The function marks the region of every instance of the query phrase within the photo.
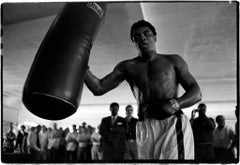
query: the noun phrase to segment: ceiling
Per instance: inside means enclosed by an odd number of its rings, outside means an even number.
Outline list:
[[[157,50],[161,53],[171,54],[176,53],[182,56],[188,64],[190,71],[198,81],[203,91],[203,101],[209,104],[220,104],[224,103],[233,105],[236,104],[237,95],[236,90],[236,72],[237,42],[236,15],[237,3],[219,2],[148,2],[141,3],[137,2],[115,3],[107,3],[108,7],[104,23],[97,35],[92,47],[89,63],[91,70],[97,77],[102,78],[112,70],[116,64],[123,60],[135,57],[137,53],[129,37],[129,30],[133,22],[141,19],[145,19],[149,21],[156,27],[157,33]],[[6,3],[2,5],[2,24],[3,32],[2,39],[3,47],[2,51],[3,59],[3,104],[4,114],[15,111],[13,114],[22,108],[21,95],[23,86],[29,70],[36,53],[45,35],[57,14],[64,5],[61,1],[57,3]],[[106,105],[113,101],[117,101],[125,106],[127,103],[136,104],[135,98],[134,100],[126,81],[117,88],[103,96],[97,97],[93,96],[85,86],[82,95],[81,106]],[[5,114],[5,120],[15,120],[10,117]]]
[[[2,7],[2,25],[6,25],[19,23],[22,22],[49,16],[57,14],[62,7],[63,7],[64,3],[4,3]]]

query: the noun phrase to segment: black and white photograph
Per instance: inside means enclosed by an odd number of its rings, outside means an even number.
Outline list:
[[[71,163],[75,164],[88,163],[214,163],[222,164],[239,163],[239,1],[233,1],[59,1],[33,2],[1,2],[1,90],[1,109],[1,163]]]

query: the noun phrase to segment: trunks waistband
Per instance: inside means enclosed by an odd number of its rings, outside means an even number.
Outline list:
[[[179,110],[175,113],[171,115],[167,114],[165,113],[167,112],[161,111],[163,112],[159,112],[157,108],[153,109],[148,109],[144,112],[143,113],[144,116],[143,117],[144,121],[146,119],[150,119],[163,120],[168,118],[172,116],[176,116],[178,117],[182,115],[180,114],[184,114],[183,113],[181,109]]]
[[[195,143],[196,146],[207,145],[212,145],[214,143],[212,142],[205,142],[203,143]]]

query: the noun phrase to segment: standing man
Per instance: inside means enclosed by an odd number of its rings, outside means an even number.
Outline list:
[[[36,127],[32,127],[31,131],[28,136],[29,136],[28,139],[29,152],[32,156],[32,158],[34,162],[38,162],[41,161],[41,153],[42,149],[41,151],[40,140],[40,136],[41,126],[39,125]]]
[[[53,125],[52,138],[53,142],[52,153],[51,151],[52,156],[50,157],[52,157],[52,161],[54,162],[58,162],[59,160],[59,153],[60,143],[61,133],[58,128],[57,125],[58,124],[54,122]]]
[[[206,116],[206,110],[207,108],[205,104],[203,103],[202,103],[198,105],[198,109],[192,111],[192,115],[190,120],[192,125],[193,133],[194,137],[195,149],[195,160],[200,161],[213,161],[215,158],[213,147],[213,131],[215,128],[215,123],[213,119]],[[195,117],[197,111],[199,114],[199,115],[196,119]]]
[[[170,55],[160,54],[156,52],[156,42],[157,40],[155,28],[147,21],[142,20],[133,24],[130,31],[130,38],[137,48],[138,56],[134,58],[118,63],[113,71],[103,78],[99,80],[88,68],[85,75],[85,83],[94,95],[102,95],[116,87],[125,80],[128,82],[135,97],[138,103],[138,113],[139,121],[137,125],[137,135],[139,159],[194,159],[194,144],[191,126],[188,118],[183,113],[181,109],[189,107],[201,100],[201,92],[198,84],[189,71],[186,62],[178,55],[174,54]],[[186,92],[181,96],[178,96],[178,91],[179,83]]]
[[[28,153],[27,139],[28,135],[28,130],[24,132],[24,134],[22,144],[22,150],[21,148],[23,154],[24,152],[25,154]]]
[[[25,132],[25,127],[23,124],[18,132],[16,139],[15,149],[19,149],[20,152],[24,151],[22,149],[22,144]]]
[[[87,128],[85,127],[81,127],[81,130],[79,131],[77,139],[78,143],[77,156],[77,160],[80,161],[87,160],[87,146],[90,140],[90,136],[91,137],[87,132]]]
[[[216,161],[219,162],[233,162],[234,160],[234,139],[235,137],[233,129],[230,127],[225,125],[225,119],[223,115],[218,115],[216,118],[217,127],[213,132],[214,141],[213,145],[216,157]]]
[[[72,132],[69,132],[66,136],[66,159],[68,163],[76,163],[77,161],[77,152],[78,144],[77,137],[78,139],[78,134],[75,123],[73,126],[72,124]]]
[[[126,116],[125,118],[127,127],[126,136],[126,147],[125,156],[124,154],[125,159],[134,159],[134,160],[138,159],[138,154],[136,138],[136,125],[138,121],[138,119],[137,119],[132,116],[133,112],[133,107],[131,105],[127,105],[125,109],[126,111]]]
[[[115,103],[111,103],[110,106],[111,116],[106,117],[102,119],[100,126],[100,135],[102,136],[103,140],[103,160],[123,160],[124,156],[125,144],[126,128],[126,124],[125,119],[119,116],[118,117],[119,104],[114,102]]]
[[[48,161],[47,160],[47,152],[48,140],[47,127],[43,125],[42,128],[42,132],[38,135],[40,135],[40,142],[41,152],[42,150],[41,155],[41,160],[44,162]]]
[[[91,136],[92,147],[91,150],[91,156],[92,160],[101,160],[102,158],[100,147],[101,146],[100,142],[101,144],[101,135],[99,133],[99,127],[97,127],[97,132],[96,130],[95,132],[96,128],[93,128],[93,132]]]
[[[5,153],[14,153],[14,141],[16,140],[16,136],[14,132],[13,131],[13,123],[10,123],[10,128],[9,132],[6,133],[6,136],[3,149]]]

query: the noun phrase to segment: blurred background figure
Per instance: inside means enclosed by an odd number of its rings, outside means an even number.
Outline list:
[[[213,132],[214,141],[213,145],[216,157],[216,161],[219,162],[233,162],[234,160],[234,139],[235,137],[233,129],[230,127],[225,125],[225,119],[223,115],[218,115],[216,118],[217,127]]]
[[[41,130],[41,126],[39,125],[36,127],[32,127],[30,133],[28,135],[28,140],[27,138],[29,149],[29,150],[30,155],[31,153],[32,159],[34,162],[38,162],[41,161],[41,149],[40,140],[40,136],[39,134]]]
[[[87,134],[88,138],[87,149],[86,148],[87,152],[86,150],[87,154],[87,160],[92,160],[91,151],[92,147],[91,136],[93,132],[93,127],[90,125],[88,125],[87,128]]]
[[[17,152],[20,153],[18,152],[23,153],[24,152],[22,148],[23,140],[24,137],[26,133],[25,131],[25,127],[23,124],[18,132],[16,139],[15,150],[19,151]]]
[[[235,106],[235,115],[237,120],[235,124],[235,146],[236,150],[235,154],[235,158],[238,158],[239,152],[239,107],[238,106],[239,105]]]
[[[69,162],[76,162],[77,160],[77,155],[78,142],[77,140],[78,134],[75,123],[72,127],[73,131],[68,133],[66,137],[66,161]]]
[[[48,140],[47,127],[43,125],[42,128],[42,130],[40,134],[40,140],[41,154],[41,158],[42,162],[46,162],[47,160],[47,150]]]
[[[22,144],[22,153],[27,154],[28,152],[27,140],[28,134],[30,130],[29,126],[27,130],[27,131],[24,132],[24,134]]]
[[[61,133],[58,128],[57,125],[57,123],[54,123],[53,126],[53,130],[52,137],[53,143],[52,141],[53,145],[51,151],[51,157],[53,162],[59,162],[60,158],[59,157],[60,153],[59,151],[60,147],[60,143]]]
[[[79,161],[83,160],[87,160],[87,146],[90,140],[90,136],[87,131],[87,128],[85,127],[81,127],[81,129],[79,133],[78,134],[77,140],[78,142],[77,156],[77,160]]]
[[[92,147],[91,152],[92,160],[100,160],[102,159],[101,150],[101,135],[99,133],[99,125],[96,132],[96,128],[93,128],[93,132],[91,136]]]
[[[192,126],[194,138],[195,152],[195,160],[200,161],[198,162],[205,161],[212,161],[216,158],[215,157],[213,146],[213,134],[212,136],[213,131],[215,128],[215,123],[213,119],[208,117],[207,118],[206,111],[207,107],[206,106],[204,103],[202,103],[198,105],[198,109],[192,111],[192,113],[190,121]],[[196,113],[198,113],[198,117],[196,118],[195,119]]]
[[[60,163],[65,162],[66,148],[66,141],[65,137],[66,139],[66,134],[65,129],[64,131],[62,127],[60,127],[59,130],[60,137],[59,152],[59,158],[58,158]]]
[[[13,131],[13,123],[10,123],[9,127],[9,131],[7,132],[4,140],[4,144],[3,149],[5,153],[14,153],[14,141],[16,140],[16,136]]]
[[[51,156],[52,154],[51,153],[53,145],[53,141],[52,140],[53,136],[53,132],[51,127],[48,127],[47,134],[48,139],[47,152],[47,158],[48,162],[51,162],[52,160]]]
[[[82,122],[82,126],[80,127],[86,128],[86,122]]]
[[[126,149],[124,155],[124,159],[138,159],[137,143],[136,140],[136,126],[138,119],[137,119],[132,116],[133,114],[133,107],[131,105],[127,105],[125,109],[126,111],[126,118],[125,116],[126,122]]]

